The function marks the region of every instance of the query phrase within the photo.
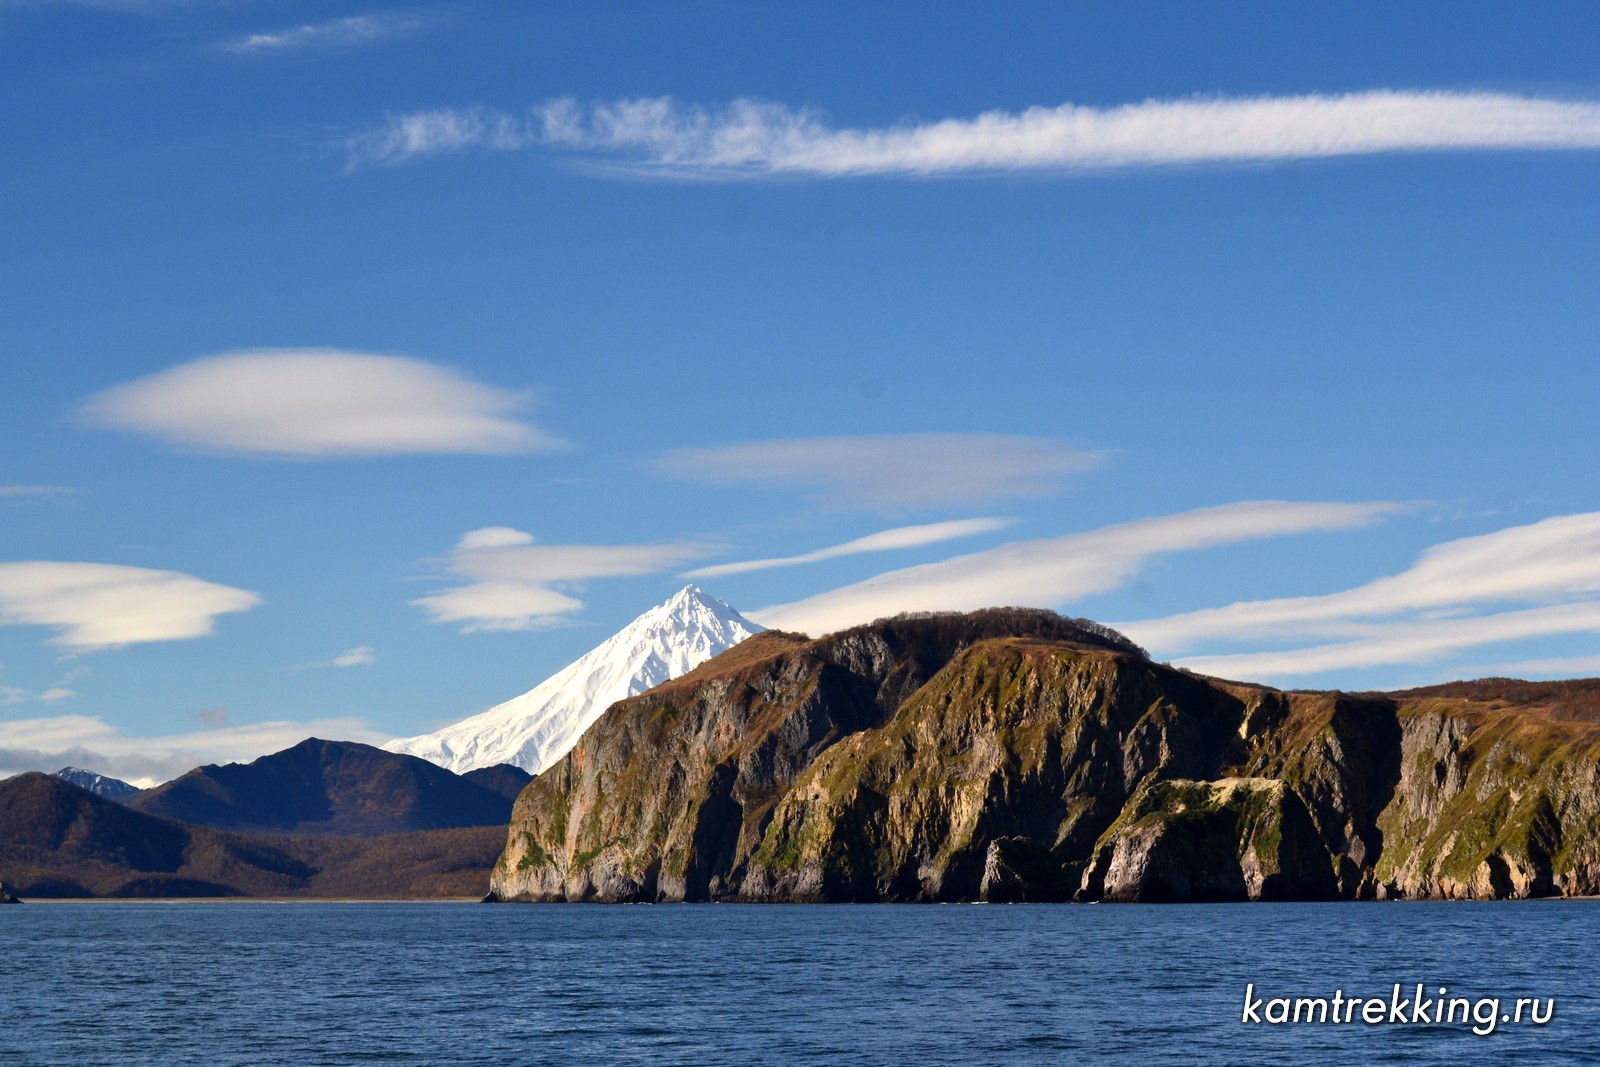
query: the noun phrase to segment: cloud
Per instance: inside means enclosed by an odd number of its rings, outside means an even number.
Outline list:
[[[592,579],[660,573],[705,555],[713,546],[692,542],[610,545],[539,545],[530,534],[505,527],[489,527],[464,534],[446,562],[448,572],[468,580],[461,585],[416,599],[412,603],[425,609],[436,623],[463,623],[463,632],[536,629],[557,625],[584,606],[582,601],[552,586],[580,584]]]
[[[331,667],[342,668],[372,665],[376,663],[376,657],[374,649],[369,646],[358,646],[340,654],[331,660]]]
[[[262,602],[258,594],[202,580],[179,572],[100,563],[32,561],[0,564],[0,624],[46,626],[58,631],[49,643],[80,652],[133,644],[200,637],[212,633],[217,615],[248,610]]]
[[[746,613],[766,627],[822,634],[904,611],[965,610],[1004,605],[1026,605],[1056,608],[1080,598],[1113,590],[1137,574],[1155,556],[1230,543],[1311,531],[1347,529],[1369,525],[1403,508],[1395,503],[1303,503],[1266,501],[1237,503],[1130,522],[1052,538],[1013,542],[990,550],[898,570],[793,603]]]
[[[395,12],[380,12],[302,25],[274,32],[252,34],[224,42],[217,47],[234,54],[278,54],[307,49],[337,49],[375,43],[414,31],[426,23],[424,19],[414,14]]]
[[[507,151],[540,148],[599,155],[640,170],[686,175],[843,177],[868,175],[921,176],[1039,171],[1064,172],[1159,165],[1269,161],[1423,151],[1585,149],[1600,147],[1600,103],[1499,93],[1381,89],[1341,94],[1148,100],[1106,108],[1063,104],[874,128],[835,128],[823,112],[745,98],[712,108],[687,105],[663,96],[585,105],[564,98],[514,114],[482,108],[434,109],[390,117],[347,143],[352,165],[393,163],[472,148]]]
[[[71,698],[77,695],[73,690],[60,687],[55,687],[46,690],[39,694],[38,698],[41,702],[52,703]]]
[[[811,563],[858,554],[918,547],[995,531],[1013,524],[1017,520],[1001,518],[977,518],[895,528],[852,540],[844,543],[793,556],[726,563],[703,567],[686,572],[682,577],[691,578],[715,577]]]
[[[43,485],[0,485],[0,499],[54,498],[73,494],[74,490],[66,487]]]
[[[1600,633],[1600,600],[1460,618],[1423,618],[1364,625],[1359,639],[1286,650],[1196,657],[1176,661],[1177,666],[1207,674],[1240,679],[1259,680],[1315,674],[1335,670],[1436,662],[1467,648],[1572,633]]]
[[[1103,454],[1079,451],[1055,439],[995,434],[924,433],[920,434],[842,436],[758,441],[718,446],[683,448],[669,452],[652,465],[661,473],[710,484],[810,489],[821,501],[836,507],[885,511],[969,504],[1047,495],[1058,490],[1064,477],[1091,469],[1103,461]]]
[[[529,396],[477,383],[450,369],[416,359],[327,349],[263,349],[216,354],[108,389],[86,400],[77,411],[81,422],[92,427],[140,432],[176,445],[205,451],[309,459],[414,454],[506,454],[564,449],[567,444],[514,417],[528,402]]]
[[[359,666],[369,666],[375,664],[377,660],[374,648],[367,646],[359,646],[347,650],[327,660],[297,665],[288,669],[295,671],[328,668],[345,668]]]
[[[1183,652],[1203,643],[1318,641],[1299,648],[1206,655],[1178,660],[1179,665],[1195,670],[1257,680],[1357,668],[1438,661],[1465,649],[1499,642],[1592,631],[1600,607],[1600,511],[1563,516],[1431,546],[1405,571],[1331,594],[1243,602],[1156,619],[1114,624],[1157,653]],[[1495,606],[1516,603],[1540,605],[1515,611],[1485,612]]]
[[[1359,620],[1498,602],[1572,599],[1575,595],[1600,593],[1600,511],[1558,517],[1431,546],[1404,572],[1332,594],[1244,602],[1156,619],[1116,624],[1150,648],[1171,652],[1183,651],[1208,638],[1243,639],[1294,636],[1339,636],[1360,632]]]
[[[1578,656],[1519,660],[1469,666],[1456,670],[1457,676],[1463,678],[1502,677],[1533,678],[1571,678],[1600,675],[1600,654]]]
[[[374,731],[358,718],[333,718],[306,722],[278,721],[212,728],[181,734],[144,738],[130,737],[97,716],[66,715],[0,723],[0,777],[27,771],[53,771],[70,764],[142,785],[158,784],[205,763],[243,762],[289,747],[310,736],[335,738],[377,745],[390,737]]]

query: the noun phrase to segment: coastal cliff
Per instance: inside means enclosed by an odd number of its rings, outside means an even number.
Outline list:
[[[489,898],[510,901],[864,901],[1235,900],[1573,895],[1600,891],[1600,683],[1479,683],[1394,694],[1291,693],[1206,678],[1153,663],[1121,635],[1044,611],[1007,610],[891,619],[815,640],[778,632],[759,635],[678,680],[612,706],[568,755],[520,793]]]

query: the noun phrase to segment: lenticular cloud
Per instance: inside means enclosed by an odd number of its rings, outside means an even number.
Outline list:
[[[501,454],[560,449],[566,444],[516,417],[527,395],[483,385],[445,367],[412,358],[323,349],[277,349],[234,352],[204,358],[108,389],[84,402],[78,413],[83,422],[95,427],[141,432],[180,446],[215,452],[264,454],[304,459],[405,454]]]

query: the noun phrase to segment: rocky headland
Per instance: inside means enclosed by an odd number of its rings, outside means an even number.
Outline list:
[[[500,901],[1177,901],[1519,897],[1600,892],[1600,682],[1533,683],[1493,680],[1389,694],[1292,692],[1207,678],[1150,661],[1135,645],[1106,628],[1040,611],[1002,610],[891,619],[814,640],[775,631],[756,636],[683,677],[612,706],[563,759],[521,791],[489,896]]]

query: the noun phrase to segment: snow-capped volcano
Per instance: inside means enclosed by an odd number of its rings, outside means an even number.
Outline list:
[[[682,675],[707,660],[763,629],[740,615],[736,610],[692,585],[642,615],[605,642],[525,694],[431,734],[389,741],[383,748],[424,758],[459,773],[506,762],[537,774],[561,758],[610,704]]]

